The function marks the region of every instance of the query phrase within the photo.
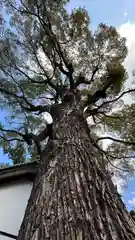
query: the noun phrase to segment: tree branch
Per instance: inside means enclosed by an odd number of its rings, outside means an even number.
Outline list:
[[[38,65],[43,72],[45,76],[45,77],[48,79],[44,81],[44,84],[47,84],[51,87],[57,92],[59,93],[60,92],[60,88],[53,83],[52,83],[51,79],[53,78],[55,72],[55,68],[53,74],[51,77],[52,78],[50,78],[44,68],[40,62],[38,58],[35,50],[34,47],[30,41],[29,42],[30,46],[31,44],[33,54],[35,57],[38,64]],[[34,81],[36,80],[32,80],[32,82]]]
[[[126,172],[130,172],[129,171],[128,169],[124,169],[116,166],[111,162],[106,154],[105,155],[105,156],[107,160],[110,164],[111,166],[120,171]]]
[[[34,105],[31,107],[22,106],[22,108],[29,112],[38,112],[36,111],[43,112],[49,112],[50,110],[50,105],[40,105],[34,106]]]
[[[41,106],[43,105],[38,105],[36,106],[31,103],[23,96],[19,96],[12,92],[7,90],[8,89],[2,88],[0,88],[0,92],[3,93],[8,94],[6,95],[12,96],[18,101],[22,108],[26,110],[31,112],[34,111],[32,112],[41,111],[41,109],[44,113],[44,111],[48,111],[50,110],[50,106],[49,105]],[[25,101],[24,102],[30,107],[24,106],[21,101]],[[18,100],[22,100],[20,101]]]
[[[111,137],[107,136],[105,137],[101,137],[96,140],[96,142],[97,142],[101,140],[110,140],[120,143],[124,144],[129,145],[135,146],[135,143],[133,142],[129,142],[122,140],[113,138]]]
[[[80,75],[74,85],[74,89],[78,87],[80,84],[88,84],[89,86],[90,82],[90,81],[85,79],[85,77]]]
[[[6,141],[10,141],[8,142],[12,141],[16,141],[14,140],[22,142],[26,141],[25,142],[29,145],[31,145],[32,144],[31,139],[29,136],[30,135],[26,133],[26,134],[21,133],[15,130],[3,129],[2,127],[0,130],[1,131],[9,133],[15,133],[15,134],[20,136],[22,139],[23,140],[16,138],[7,139],[3,136],[0,136],[2,138]]]
[[[97,67],[93,70],[92,75],[90,80],[86,80],[85,77],[84,77],[80,75],[77,80],[75,84],[74,83],[74,88],[76,88],[81,84],[85,84],[89,85],[94,81],[94,77],[96,73],[99,69],[98,67]]]
[[[8,94],[6,95],[13,96],[15,99],[22,100],[28,105],[31,106],[34,106],[23,96],[19,96],[12,92],[4,88],[0,88],[0,92],[3,93]]]
[[[2,235],[9,238],[16,239],[17,239],[17,236],[6,232],[4,231],[0,231],[0,235]]]
[[[30,78],[28,74],[19,68],[15,65],[15,68],[21,73],[29,80],[31,81],[29,82],[40,84],[45,84],[45,86],[48,82],[48,80],[46,80],[46,79],[42,81],[38,81],[31,78],[31,76]]]
[[[119,170],[128,172],[128,170],[119,168],[120,167],[117,167],[111,163],[111,162],[108,157],[114,158],[114,157],[110,155],[109,156],[107,152],[100,148],[98,144],[96,143],[98,142],[93,139],[92,138],[90,135],[90,139],[94,147],[103,154],[104,154],[109,163],[115,168]]]
[[[23,134],[18,132],[19,131],[13,130],[12,130],[0,128],[0,131],[7,132],[11,132],[17,134],[21,136],[23,136]]]
[[[12,7],[18,11],[22,13],[29,14],[34,16],[38,18],[39,21],[45,32],[50,39],[50,40],[52,43],[55,50],[60,58],[60,63],[62,67],[62,62],[64,63],[69,72],[68,73],[69,80],[70,84],[70,88],[73,89],[74,85],[74,81],[72,75],[74,70],[73,69],[72,63],[68,63],[64,56],[63,52],[62,52],[60,44],[57,38],[52,29],[52,25],[51,22],[50,17],[47,10],[45,6],[44,7],[44,14],[47,18],[48,24],[44,21],[44,19],[40,17],[39,9],[37,5],[37,7],[38,13],[32,12],[22,3],[23,7],[27,10],[20,10],[13,6]]]
[[[118,100],[126,94],[133,92],[135,92],[135,89],[130,89],[128,90],[123,92],[116,98],[112,100],[102,103],[98,108],[98,109],[103,107],[104,105],[112,103]]]
[[[24,140],[17,138],[8,139],[3,136],[0,135],[0,139],[1,138],[5,141],[9,142],[14,141],[24,142]]]

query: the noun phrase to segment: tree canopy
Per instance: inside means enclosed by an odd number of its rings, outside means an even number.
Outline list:
[[[0,142],[5,154],[7,153],[14,163],[23,162],[27,159],[34,160],[36,155],[36,151],[33,145],[29,145],[25,137],[32,133],[38,134],[45,127],[46,123],[44,116],[45,111],[51,113],[52,106],[60,104],[63,100],[65,92],[73,92],[78,93],[81,98],[81,105],[84,109],[84,115],[89,118],[88,122],[90,130],[96,135],[94,143],[107,162],[112,166],[117,162],[120,167],[116,166],[118,172],[122,168],[122,177],[133,172],[132,159],[134,158],[135,136],[135,130],[134,123],[135,119],[134,112],[135,105],[125,105],[122,98],[125,94],[134,95],[135,89],[133,88],[124,91],[124,85],[128,78],[128,75],[123,65],[128,52],[126,45],[126,39],[120,36],[116,28],[101,22],[95,31],[91,31],[91,20],[86,9],[82,8],[75,9],[69,14],[66,10],[67,0],[48,1],[34,0],[35,1],[25,0],[15,1],[9,0],[4,0],[1,4],[5,11],[3,17],[8,13],[9,19],[5,28],[5,35],[0,41],[0,108],[6,112],[6,118],[0,125]],[[110,140],[113,142],[104,149],[102,144],[106,140]]]

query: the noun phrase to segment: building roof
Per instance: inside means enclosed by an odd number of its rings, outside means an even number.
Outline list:
[[[19,164],[18,164],[14,166],[4,168],[0,169],[0,185],[6,183],[11,182],[9,181],[13,181],[25,179],[32,181],[34,180],[36,174],[38,163],[36,162],[27,162],[29,163]]]

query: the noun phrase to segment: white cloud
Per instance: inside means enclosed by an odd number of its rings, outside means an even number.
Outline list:
[[[131,194],[134,195],[135,195],[135,191],[132,191]]]
[[[135,198],[131,199],[133,200],[128,200],[128,203],[131,205],[135,206]]]
[[[128,48],[128,55],[126,59],[124,64],[127,69],[129,72],[130,74],[131,72],[135,67],[135,22],[133,23],[132,23],[129,21],[121,25],[119,29],[118,30],[121,36],[126,38],[127,39],[126,43]]]
[[[125,185],[125,181],[121,178],[118,176],[117,177],[115,173],[115,176],[112,177],[112,182],[113,180],[114,185],[117,185],[117,190],[121,195],[124,191]]]
[[[128,73],[129,77],[129,78],[125,85],[125,89],[127,89],[133,87],[131,86],[133,79],[132,73],[135,68],[135,22],[133,22],[127,21],[127,22],[121,25],[118,29],[119,32],[121,36],[126,38],[127,39],[126,44],[128,48],[128,54],[125,60],[124,65]],[[128,95],[125,95],[124,98],[125,103],[127,103],[129,104],[133,102],[133,98],[132,100]]]

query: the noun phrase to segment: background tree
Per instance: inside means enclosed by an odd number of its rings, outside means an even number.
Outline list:
[[[135,239],[134,222],[124,205],[111,180],[111,167],[119,160],[119,166],[114,167],[125,176],[133,172],[132,162],[134,147],[134,121],[129,121],[133,116],[134,103],[131,107],[122,105],[121,98],[126,94],[134,93],[135,89],[130,89],[124,93],[124,84],[128,77],[123,65],[127,52],[124,38],[121,38],[115,27],[100,24],[94,33],[89,29],[90,19],[86,10],[81,8],[75,9],[69,15],[65,9],[66,1],[43,1],[37,0],[33,1],[25,0],[17,1],[5,0],[3,4],[10,17],[10,26],[5,33],[5,37],[1,40],[0,63],[0,72],[1,76],[0,87],[0,107],[9,112],[6,123],[0,125],[1,137],[1,145],[6,153],[13,159],[14,163],[23,162],[27,159],[33,160],[38,152],[39,162],[39,167],[30,198],[19,234],[18,239],[78,239],[78,236],[82,239]],[[102,142],[108,139],[112,140],[112,144],[105,149]],[[48,118],[44,119],[47,111],[52,117],[52,122],[48,122]],[[117,111],[112,111],[117,102]],[[125,117],[127,113],[130,118]],[[105,137],[103,133],[108,133]],[[113,136],[109,137],[112,132]]]

